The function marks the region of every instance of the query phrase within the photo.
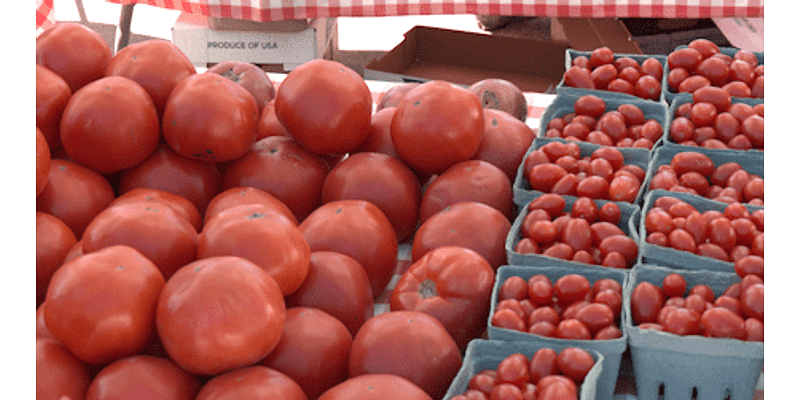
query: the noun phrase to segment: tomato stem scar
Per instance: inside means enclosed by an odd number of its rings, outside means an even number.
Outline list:
[[[421,283],[419,287],[418,292],[420,298],[424,300],[429,298],[438,296],[438,291],[436,290],[436,286],[435,282],[431,279],[427,279]]]

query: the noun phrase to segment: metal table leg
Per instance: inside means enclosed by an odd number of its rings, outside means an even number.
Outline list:
[[[123,48],[127,46],[130,38],[130,29],[134,5],[136,4],[127,4],[122,6],[120,17],[119,27],[120,31],[120,37],[117,46],[117,51],[119,51]]]

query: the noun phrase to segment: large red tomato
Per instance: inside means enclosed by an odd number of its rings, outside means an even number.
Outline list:
[[[408,379],[396,375],[388,374],[368,374],[351,378],[335,386],[324,393],[318,400],[433,400],[428,394]]]
[[[48,338],[55,339],[49,331],[46,326],[44,319],[44,303],[43,303],[37,307],[36,314],[36,338],[43,337]]]
[[[484,109],[484,132],[483,139],[476,153],[472,158],[486,161],[502,169],[513,183],[516,177],[518,169],[527,151],[530,147],[535,137],[534,131],[524,122],[505,112],[492,109]]]
[[[412,243],[412,260],[416,261],[433,249],[447,245],[464,247],[474,250],[486,259],[495,270],[506,263],[505,241],[511,226],[509,220],[498,210],[485,204],[472,201],[465,201],[456,203],[433,215],[419,227]]]
[[[225,209],[240,205],[248,205],[257,204],[270,207],[274,211],[286,217],[297,224],[298,222],[292,211],[281,201],[274,196],[260,189],[252,187],[235,187],[223,191],[213,198],[209,203],[204,216],[205,223],[212,217]]]
[[[73,355],[67,348],[55,339],[43,337],[37,337],[36,342],[36,399],[83,399],[92,379],[90,372],[86,364]]]
[[[256,142],[249,153],[228,165],[223,175],[223,185],[225,189],[250,186],[260,189],[276,197],[290,208],[298,221],[302,221],[321,204],[321,196],[322,186],[329,169],[324,160],[319,156],[305,149],[291,137],[281,136],[270,136]]]
[[[391,311],[405,310],[422,312],[432,316],[441,322],[463,351],[470,340],[477,338],[486,327],[495,274],[494,270],[484,258],[474,251],[463,247],[445,246],[433,250],[414,263],[410,267],[401,277],[393,289],[390,303]]]
[[[355,259],[342,253],[327,251],[314,251],[311,255],[308,273],[303,283],[297,291],[286,297],[286,307],[312,307],[323,311],[335,317],[344,323],[351,335],[355,335],[364,322],[373,316],[374,310],[373,294],[369,279],[365,270]]]
[[[259,111],[252,95],[245,89],[232,81],[214,73],[203,73],[188,76],[179,82],[173,89],[166,103],[162,120],[162,129],[165,140],[175,151],[184,157],[218,163],[237,159],[247,153],[251,145],[255,142]]]
[[[167,99],[178,82],[187,77],[196,73],[195,67],[185,54],[171,41],[154,39],[128,45],[115,54],[110,61],[104,72],[105,76],[120,76],[128,78],[136,82],[144,88],[154,102],[158,115],[162,116]]]
[[[353,154],[335,166],[326,176],[322,189],[322,202],[325,203],[336,200],[355,199],[367,200],[378,206],[391,222],[399,241],[403,241],[412,235],[417,225],[419,205],[422,194],[420,185],[412,170],[398,159],[389,155],[380,153],[364,152]]]
[[[309,268],[310,248],[296,222],[275,211],[271,207],[257,204],[249,205],[245,204],[232,207],[221,211],[207,221],[198,238],[197,245],[197,259],[220,256],[237,256],[253,262],[269,274],[278,284],[284,296],[291,294],[298,289],[306,277]]]
[[[388,373],[400,376],[410,380],[435,399],[441,399],[461,366],[462,358],[458,346],[442,324],[432,316],[421,312],[411,311],[392,311],[373,317],[365,323],[354,338],[350,354],[349,367],[350,377],[368,374]]]
[[[483,137],[484,117],[482,106],[477,96],[468,90],[443,81],[430,81],[420,85],[406,94],[397,105],[391,125],[391,136],[400,158],[412,168],[423,172],[439,174],[458,162],[472,158],[478,149]]]
[[[67,160],[52,159],[48,176],[48,181],[42,193],[36,198],[37,210],[52,214],[68,225],[80,240],[85,228],[97,214],[107,207],[114,200],[115,196],[113,189],[108,181],[100,174],[88,168]]]
[[[47,213],[36,211],[36,302],[38,307],[44,300],[48,285],[53,274],[62,264],[67,254],[77,242],[76,236],[68,226],[62,221],[56,217]]]
[[[364,141],[369,127],[372,110],[372,95],[363,78],[349,67],[335,61],[316,59],[304,63],[291,71],[279,85],[275,99],[275,108],[277,117],[287,130],[303,147],[317,154],[343,154],[351,152]]]
[[[386,154],[398,158],[400,158],[392,141],[390,129],[393,116],[395,111],[395,107],[389,107],[376,111],[372,116],[370,126],[367,132],[367,136],[360,146],[353,151],[353,153],[362,152],[374,152]]]
[[[105,364],[141,352],[150,338],[154,328],[156,304],[165,282],[164,277],[155,265],[143,255],[130,247],[121,245],[106,248],[77,258],[62,265],[53,276],[47,291],[44,311],[46,324],[52,335],[84,362],[95,365]]]
[[[110,206],[98,214],[87,227],[82,238],[84,255],[115,245],[127,245],[139,251],[157,266],[165,279],[169,279],[177,269],[195,260],[197,252],[198,233],[190,222],[169,206],[146,201],[137,201]]]
[[[60,76],[47,68],[37,64],[36,67],[36,125],[43,133],[47,141],[49,148],[53,151],[61,150],[60,129],[60,123],[64,109],[72,94],[70,87]]]
[[[199,378],[182,369],[174,362],[168,359],[144,355],[133,355],[116,361],[105,367],[97,373],[87,391],[85,400],[123,400],[152,399],[194,400],[201,387],[201,382]]]
[[[365,270],[370,280],[373,295],[377,296],[382,293],[388,283],[397,264],[398,240],[390,221],[378,207],[366,200],[339,200],[327,203],[316,209],[300,224],[300,228],[312,251],[331,251],[345,254],[355,259]]]
[[[145,188],[135,188],[120,195],[108,205],[110,207],[124,203],[142,201],[155,203],[168,206],[178,213],[178,215],[184,218],[199,232],[202,228],[202,218],[197,208],[194,204],[184,197],[173,193],[157,189]]]
[[[266,104],[274,99],[276,90],[266,73],[261,68],[254,64],[246,62],[234,61],[225,61],[214,65],[208,69],[208,72],[220,75],[238,84],[247,90],[253,97],[260,115]]]
[[[288,376],[276,370],[259,365],[254,365],[227,372],[212,378],[204,385],[198,394],[196,400],[308,400],[301,387]]]
[[[109,174],[137,165],[149,157],[158,144],[160,135],[159,121],[155,106],[147,92],[137,83],[127,78],[119,77],[105,77],[88,84],[73,94],[63,112],[60,129],[61,142],[67,154],[77,162],[103,174]]]
[[[211,199],[221,191],[222,175],[215,164],[200,160],[187,158],[180,155],[163,142],[155,150],[146,160],[133,168],[125,170],[119,175],[118,190],[121,195],[137,188],[143,188],[156,189],[175,194],[185,198],[194,204],[198,211],[202,215]]]
[[[475,201],[491,206],[499,211],[510,220],[514,218],[515,210],[512,183],[501,169],[485,161],[479,160],[467,160],[455,164],[433,180],[427,187],[420,204],[420,222],[424,223],[428,218],[449,206],[462,201]]]
[[[36,129],[36,175],[35,177],[36,181],[36,195],[38,196],[44,189],[47,182],[51,160],[51,153],[45,137],[38,127]]]
[[[257,126],[257,141],[270,136],[290,136],[288,132],[281,122],[278,119],[275,110],[275,100],[273,99],[265,104],[261,111],[259,122]]]
[[[156,325],[159,337],[171,359],[191,373],[202,375],[213,375],[254,364],[268,355],[279,342],[286,314],[285,304],[280,288],[273,278],[257,265],[241,257],[224,256],[202,259],[188,264],[177,271],[164,286],[156,310]]]
[[[382,109],[396,107],[400,100],[410,91],[421,84],[417,82],[406,82],[391,87],[379,96],[376,106],[376,113]]]
[[[36,63],[48,68],[63,78],[69,85],[73,93],[85,85],[104,76],[105,69],[112,57],[112,52],[109,44],[96,32],[82,24],[70,22],[60,22],[53,27],[45,31],[36,38]]]
[[[309,399],[317,399],[323,392],[348,378],[348,360],[352,341],[352,337],[346,326],[339,320],[319,309],[303,307],[288,308],[281,339],[276,347],[260,364],[277,370],[287,375],[300,385]]]

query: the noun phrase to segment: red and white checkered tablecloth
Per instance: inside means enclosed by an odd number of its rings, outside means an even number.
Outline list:
[[[471,14],[592,18],[628,17],[633,18],[689,18],[764,17],[764,0],[531,0],[106,0],[117,4],[144,4],[214,17],[236,18],[257,21],[269,21],[323,17],[429,15]]]
[[[53,9],[53,0],[36,0],[36,32],[37,36],[43,31],[51,27],[55,24],[55,17]]]

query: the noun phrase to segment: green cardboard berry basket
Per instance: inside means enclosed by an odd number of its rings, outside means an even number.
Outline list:
[[[615,390],[619,372],[622,355],[627,347],[627,334],[623,328],[625,315],[621,313],[619,327],[623,334],[622,338],[610,340],[570,340],[551,338],[519,331],[493,326],[491,322],[498,302],[499,289],[505,280],[513,276],[518,276],[526,280],[535,275],[542,274],[550,278],[553,283],[564,275],[576,274],[586,277],[592,284],[597,280],[607,278],[617,281],[624,288],[628,274],[628,270],[584,266],[578,263],[574,266],[566,266],[555,264],[532,267],[528,266],[511,265],[501,266],[497,272],[493,289],[489,318],[487,324],[488,339],[510,342],[528,342],[543,343],[549,346],[562,345],[596,351],[603,355],[603,369],[597,385],[597,399],[611,399]]]
[[[638,282],[649,282],[660,287],[664,277],[673,272],[681,274],[687,280],[687,289],[697,284],[705,284],[712,288],[716,296],[721,295],[728,286],[741,280],[736,274],[705,271],[680,271],[655,265],[637,264],[630,272],[627,283],[623,290],[623,311],[629,345],[631,350],[638,400],[752,400],[760,378],[764,362],[764,343],[722,338],[709,338],[695,335],[681,336],[649,329],[641,329],[633,325],[631,314],[631,295]],[[663,389],[663,398],[658,394]]]

